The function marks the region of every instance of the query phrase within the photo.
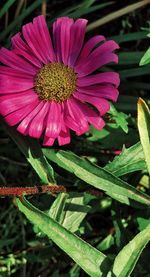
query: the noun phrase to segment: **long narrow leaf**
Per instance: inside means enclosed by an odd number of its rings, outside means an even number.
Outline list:
[[[17,198],[17,203],[19,208],[33,224],[38,225],[38,228],[43,232],[51,239],[77,263],[85,272],[91,276],[96,277],[102,276],[104,274],[106,277],[106,273],[110,269],[109,261],[105,255],[84,241],[78,237],[67,230],[54,220],[46,215],[46,214],[38,209],[32,205],[24,198],[21,201]]]
[[[139,97],[138,104],[138,127],[141,141],[144,152],[147,165],[149,172],[150,175],[150,112],[148,107],[145,102],[145,101],[140,98]]]
[[[108,273],[107,277],[115,277],[113,276],[120,277],[129,277],[134,268],[145,246],[146,246],[150,239],[150,224],[148,227],[137,235],[121,250],[115,259],[113,266],[112,271]]]
[[[130,185],[112,174],[104,169],[93,164],[87,160],[84,159],[79,157],[71,152],[59,151],[58,151],[56,155],[57,156],[56,163],[62,167],[65,168],[87,183],[101,190],[102,190],[108,195],[122,203],[129,205],[140,207],[145,207],[149,205],[150,205],[150,197],[139,191]],[[46,156],[48,157],[48,153]]]

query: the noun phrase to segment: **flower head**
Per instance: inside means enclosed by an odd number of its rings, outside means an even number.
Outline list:
[[[112,52],[120,47],[112,40],[106,41],[104,37],[99,35],[91,38],[84,45],[84,38],[87,24],[87,20],[83,19],[74,20],[67,17],[61,17],[54,22],[52,30],[52,40],[45,20],[43,16],[34,17],[33,23],[28,23],[22,27],[22,33],[18,33],[11,38],[12,45],[12,49],[1,48],[0,51],[0,82],[0,113],[8,124],[12,126],[16,125],[17,130],[21,133],[35,138],[39,138],[44,135],[43,145],[51,146],[57,138],[59,145],[70,143],[70,130],[74,130],[78,136],[89,130],[90,123],[99,130],[103,128],[105,124],[102,117],[109,109],[109,105],[108,100],[116,101],[118,96],[119,75],[114,72],[94,73],[98,69],[110,62],[118,62],[117,55]]]

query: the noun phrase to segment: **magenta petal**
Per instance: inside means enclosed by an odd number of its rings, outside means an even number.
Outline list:
[[[44,136],[44,138],[43,145],[46,146],[52,146],[54,144],[55,138],[51,138]]]
[[[30,123],[34,117],[38,114],[44,105],[44,103],[42,100],[39,104],[38,102],[38,106],[37,104],[34,109],[24,118],[17,128],[18,131],[23,134],[25,135],[29,134],[28,133]]]
[[[47,103],[44,103],[44,105],[41,109],[39,113],[34,117],[30,124],[29,129],[29,135],[32,137],[36,138],[40,138],[40,136],[41,136],[46,124],[46,119],[49,107],[49,102],[45,102]]]
[[[85,116],[84,115],[82,111],[79,106],[79,101],[72,97],[72,98],[66,101],[65,106],[66,104],[66,110],[68,111],[68,115],[66,115],[64,119],[67,126],[71,129],[75,131],[78,135],[87,132],[89,129],[88,123]]]
[[[90,74],[96,70],[97,69],[108,63],[113,62],[118,63],[118,56],[116,54],[112,53],[107,53],[107,52],[102,55],[98,56],[93,59],[89,58],[87,62],[81,66],[75,68],[75,70],[78,74],[79,77],[83,77]]]
[[[82,87],[77,89],[78,92],[81,93],[88,95],[93,96],[99,97],[112,100],[112,101],[116,101],[118,97],[119,92],[118,91],[115,87],[108,85],[103,86],[101,85],[94,85],[96,86]]]
[[[29,90],[18,94],[13,94],[5,96],[1,96],[0,99],[0,114],[4,116],[6,116],[6,115],[22,108],[29,104],[33,104],[34,102],[34,101],[38,100],[39,102],[37,94],[32,91]]]
[[[116,54],[112,53],[114,50],[119,48],[118,44],[113,41],[107,41],[98,47],[89,55],[84,63],[79,65],[75,66],[75,71],[78,73],[79,77],[82,77],[87,75],[91,73],[100,67],[101,67],[106,64],[112,62],[118,62],[118,58]]]
[[[50,137],[54,138],[58,137],[59,134],[61,129],[62,117],[61,104],[57,103],[53,101],[51,101],[49,108],[49,109],[47,117],[46,129],[45,133],[46,137]]]
[[[9,50],[5,48],[1,48],[0,51],[0,61],[4,64],[20,71],[24,72],[28,74],[30,73],[33,77],[36,74],[37,70],[35,67],[20,57],[18,56],[10,50]]]
[[[27,44],[25,43],[21,37],[21,33],[19,31],[18,33],[14,35],[11,39],[12,47],[20,50],[27,51],[29,50],[29,48]]]
[[[58,137],[58,142],[60,146],[67,144],[69,144],[71,139],[70,137],[70,133],[69,128],[66,128],[66,131],[61,131]]]
[[[13,50],[14,53],[20,56],[21,56],[26,59],[37,67],[40,68],[42,65],[40,61],[34,56],[34,54],[29,46],[23,41],[21,37],[21,33],[16,33],[18,34],[14,35],[11,39]]]
[[[69,54],[70,48],[71,30],[71,28],[73,24],[73,19],[67,18],[66,19],[62,21],[60,33],[61,50],[61,58],[64,64],[67,65],[68,63]]]
[[[113,86],[118,87],[120,83],[120,81],[119,74],[115,72],[106,72],[102,73],[99,73],[94,75],[83,77],[77,79],[77,86],[80,87],[84,87],[96,84],[110,84],[108,83],[115,85]]]
[[[54,52],[54,51],[50,35],[47,25],[47,24],[43,15],[36,17],[33,21],[33,28],[35,28],[36,38],[39,44],[41,50],[46,57],[47,58],[47,62],[49,61],[54,62],[56,59]]]
[[[34,54],[29,52],[29,53],[22,50],[18,50],[16,49],[12,51],[19,56],[23,57],[25,59],[31,63],[35,66],[37,67],[36,69],[36,73],[42,66],[42,64],[34,55]]]
[[[25,73],[23,72],[18,69],[11,68],[6,66],[0,66],[0,74],[3,75],[7,75],[9,79],[9,76],[11,76],[15,78],[21,78],[32,81],[33,80],[33,76],[28,72],[29,73]]]
[[[42,50],[40,45],[42,42],[42,40],[40,44],[40,41],[39,43],[40,37],[39,33],[37,33],[32,23],[27,23],[29,24],[24,25],[22,29],[22,32],[25,39],[31,49],[36,56],[41,62],[45,64],[48,63],[48,59],[45,54]]]
[[[101,116],[107,113],[110,108],[110,105],[106,99],[96,97],[83,94],[76,92],[75,94],[74,92],[74,97],[80,100],[81,101],[89,103],[96,107],[100,113]]]
[[[101,42],[105,40],[104,36],[96,35],[98,36],[95,36],[89,39],[85,44],[81,52],[81,54],[80,54],[76,63],[75,66],[79,66],[80,65],[86,60],[88,56],[96,45]]]
[[[71,31],[71,27],[74,21],[71,19],[67,17],[61,17],[54,22],[53,27],[53,36],[54,40],[55,52],[57,57],[57,61],[63,61],[64,64],[67,65],[70,48],[70,41]]]
[[[83,45],[85,35],[86,27],[88,21],[84,19],[77,19],[73,25],[72,26],[71,30],[70,45],[70,53],[68,63],[68,65],[73,66],[75,63],[78,57],[80,52]]]
[[[5,121],[11,126],[13,126],[17,124],[25,117],[30,113],[31,113],[34,108],[38,105],[38,101],[34,101],[33,103],[25,106],[18,110],[16,110],[13,112],[9,114],[5,117]]]
[[[93,125],[96,129],[101,130],[105,125],[105,123],[103,119],[94,111],[82,103],[80,101],[79,105],[87,119],[89,123]]]
[[[10,76],[0,74],[0,94],[5,94],[10,93],[21,92],[27,90],[31,88],[33,88],[34,85],[33,80],[26,79],[22,78],[17,78]]]
[[[61,42],[60,44],[61,38],[61,23],[63,19],[63,16],[62,18],[58,18],[53,24],[53,35],[54,47],[56,58],[57,61],[60,62],[62,61],[61,52]]]

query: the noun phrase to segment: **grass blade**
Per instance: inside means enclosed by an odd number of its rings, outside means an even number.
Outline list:
[[[2,32],[1,32],[0,36],[0,40],[3,40],[10,32],[14,31],[14,30],[18,24],[30,14],[39,6],[40,6],[41,2],[41,0],[37,0],[35,1],[28,7],[24,10],[22,14],[21,14],[13,21],[7,26],[7,29]]]
[[[7,0],[7,1],[3,6],[0,11],[0,18],[3,16],[14,3],[16,0]]]
[[[93,22],[94,23],[89,24],[87,30],[90,31],[109,22],[113,20],[117,20],[115,19],[118,18],[124,15],[134,11],[137,9],[138,9],[150,3],[149,0],[143,0],[145,1],[141,1],[137,3],[129,5],[128,6],[117,11],[109,14],[106,16]]]

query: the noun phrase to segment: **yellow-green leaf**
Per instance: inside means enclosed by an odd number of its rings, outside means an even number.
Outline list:
[[[143,99],[139,98],[138,103],[138,126],[140,137],[141,142],[144,152],[145,158],[149,172],[150,175],[150,113],[149,109],[147,105]]]

